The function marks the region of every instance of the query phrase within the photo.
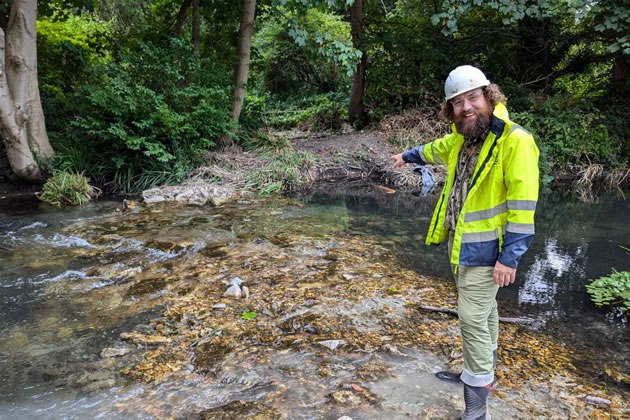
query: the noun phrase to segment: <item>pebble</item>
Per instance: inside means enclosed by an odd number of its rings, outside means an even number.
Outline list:
[[[213,309],[218,310],[223,310],[225,309],[227,305],[224,303],[220,303],[212,306]]]
[[[240,298],[242,293],[241,288],[237,285],[233,285],[227,289],[223,296],[226,297],[233,297]]]
[[[606,407],[611,405],[611,401],[607,399],[594,396],[587,396],[586,398],[585,396],[585,401],[589,404],[598,406],[602,407]]]
[[[247,299],[249,298],[249,288],[247,286],[243,286],[242,289],[242,298]]]
[[[343,416],[337,419],[338,420],[354,420],[351,417],[347,416]]]
[[[130,349],[126,348],[104,348],[101,352],[100,354],[101,358],[109,358],[123,356],[130,352]]]
[[[321,341],[317,343],[319,344],[330,349],[331,350],[335,350],[340,346],[345,344],[346,342],[343,340],[324,340],[326,341]]]
[[[342,275],[344,279],[349,280],[353,279],[354,277],[354,276],[350,274],[345,273]]]
[[[231,281],[231,284],[234,285],[239,286],[245,282],[240,278],[238,277],[234,277]]]

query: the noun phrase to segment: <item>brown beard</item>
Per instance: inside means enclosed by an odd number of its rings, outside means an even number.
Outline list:
[[[487,130],[490,125],[491,119],[491,113],[486,111],[487,112],[481,111],[477,116],[474,121],[467,121],[462,118],[454,122],[458,133],[462,134],[465,138],[473,138],[481,136]]]

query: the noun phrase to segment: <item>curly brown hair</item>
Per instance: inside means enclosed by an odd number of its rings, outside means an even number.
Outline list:
[[[498,85],[494,84],[491,84],[487,86],[482,88],[483,93],[493,108],[494,108],[497,103],[507,104],[507,100],[506,96],[502,93]],[[439,116],[445,121],[451,124],[454,120],[454,113],[452,105],[450,100],[442,102]]]

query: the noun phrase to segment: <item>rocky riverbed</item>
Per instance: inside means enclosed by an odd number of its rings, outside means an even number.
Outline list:
[[[30,386],[35,376],[53,389],[64,390],[64,398],[110,418],[315,418],[455,418],[463,407],[462,388],[434,379],[435,370],[462,368],[461,343],[455,316],[418,309],[420,305],[455,308],[455,291],[450,279],[428,277],[405,267],[395,252],[402,242],[422,239],[403,235],[404,227],[394,220],[382,227],[376,219],[367,230],[354,224],[345,205],[313,206],[296,199],[262,199],[251,197],[220,207],[138,206],[126,211],[115,210],[97,219],[77,219],[53,234],[38,226],[39,244],[56,242],[56,246],[13,246],[12,261],[30,261],[31,269],[59,267],[61,278],[40,280],[46,296],[73,296],[66,306],[51,306],[26,323],[3,328],[2,352],[16,355],[13,368],[3,370],[2,379],[16,389]],[[576,348],[537,325],[501,324],[499,387],[489,406],[495,418],[624,418],[630,415],[628,381],[622,361],[604,360],[599,349]],[[19,415],[20,391],[3,397]],[[389,236],[373,234],[389,230]]]

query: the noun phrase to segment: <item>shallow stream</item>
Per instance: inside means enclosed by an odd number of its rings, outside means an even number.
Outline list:
[[[354,348],[342,352],[304,345],[262,350],[260,344],[225,355],[217,371],[201,373],[195,363],[185,362],[162,381],[144,383],[123,372],[140,362],[142,345],[123,343],[119,334],[131,331],[155,333],[151,320],[172,309],[170,299],[194,289],[200,280],[217,283],[248,271],[254,277],[281,270],[281,260],[300,266],[305,278],[294,278],[297,288],[317,290],[328,286],[322,264],[334,252],[342,252],[346,242],[358,240],[378,258],[379,250],[392,253],[398,266],[446,283],[450,277],[445,247],[428,247],[423,244],[435,198],[370,192],[369,197],[360,193],[336,196],[320,193],[291,198],[247,199],[220,208],[202,207],[159,207],[121,212],[119,202],[101,201],[80,209],[58,210],[31,203],[0,203],[0,419],[63,418],[236,418],[254,414],[264,417],[337,418],[345,414],[356,418],[406,418],[410,415],[437,418],[455,416],[462,403],[457,386],[438,382],[432,374],[444,364],[444,356],[407,346],[380,353]],[[630,336],[626,318],[616,311],[596,309],[583,288],[587,281],[617,270],[630,270],[630,236],[630,202],[617,195],[602,195],[596,204],[584,204],[567,194],[549,193],[538,203],[536,240],[520,265],[517,284],[499,291],[500,315],[535,318],[534,329],[547,331],[575,348],[601,348],[601,364],[612,360],[627,374],[630,370]],[[405,295],[383,293],[355,300],[309,299],[279,313],[321,313],[349,320],[360,334],[380,327],[370,314],[385,311],[392,320],[405,311]],[[520,418],[508,402],[497,398],[491,406],[506,417]],[[375,273],[353,271],[342,275],[348,284]],[[120,355],[104,354],[107,349],[119,349]],[[292,321],[292,331],[306,329]],[[239,311],[251,310],[243,303]]]

